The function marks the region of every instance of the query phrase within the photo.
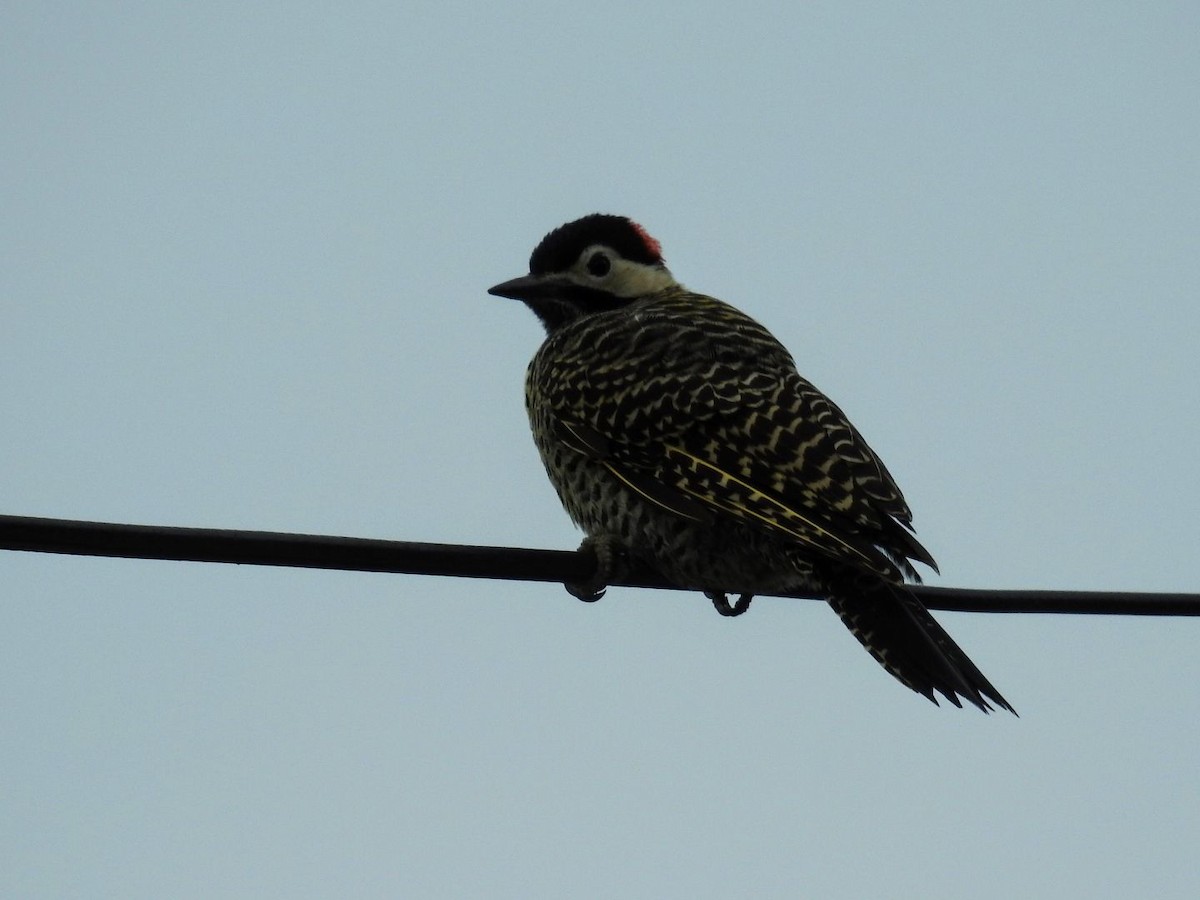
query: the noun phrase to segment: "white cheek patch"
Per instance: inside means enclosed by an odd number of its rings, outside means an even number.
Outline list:
[[[607,280],[606,288],[619,297],[637,297],[657,292],[675,284],[675,280],[667,268],[660,266],[651,266],[620,259],[614,260],[612,272]]]

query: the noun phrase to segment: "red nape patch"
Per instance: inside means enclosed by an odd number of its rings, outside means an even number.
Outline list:
[[[649,234],[644,227],[637,223],[630,220],[630,224],[634,230],[642,240],[647,250],[658,262],[662,262],[662,252],[660,242]]]

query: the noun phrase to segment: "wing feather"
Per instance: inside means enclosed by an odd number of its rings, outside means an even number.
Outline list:
[[[684,293],[633,305],[621,327],[611,327],[571,352],[555,347],[553,372],[538,380],[551,386],[546,398],[558,432],[566,445],[598,461],[627,486],[660,507],[687,518],[722,517],[793,538],[798,546],[892,580],[914,575],[909,558],[933,565],[933,559],[910,533],[911,512],[889,472],[838,407],[797,372],[790,354],[765,328],[727,304],[701,295]]]

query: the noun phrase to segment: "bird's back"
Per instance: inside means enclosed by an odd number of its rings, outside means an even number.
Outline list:
[[[787,550],[870,568],[893,581],[912,571],[904,559],[933,560],[908,533],[909,509],[890,474],[837,406],[797,373],[790,353],[761,325],[729,304],[676,287],[617,310],[588,316],[549,337],[531,363],[527,380],[527,401],[537,440],[560,495],[585,530],[628,523],[605,522],[583,503],[603,490],[571,469],[590,462],[594,477],[615,491],[643,493],[642,500],[665,507],[697,505],[707,519],[737,524],[739,531],[760,532]]]

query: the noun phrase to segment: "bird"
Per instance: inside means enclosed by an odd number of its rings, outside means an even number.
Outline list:
[[[859,642],[899,682],[937,704],[939,694],[958,708],[962,698],[985,712],[1014,709],[943,629],[907,585],[921,582],[914,562],[938,570],[933,557],[915,537],[910,508],[887,468],[838,406],[799,374],[792,355],[766,327],[727,302],[685,288],[667,268],[660,243],[629,217],[594,212],[550,231],[532,251],[527,274],[494,285],[488,294],[521,301],[535,314],[547,333],[525,372],[525,403],[536,448],[566,512],[585,534],[581,548],[594,553],[597,570],[587,582],[566,585],[581,600],[594,601],[634,563],[647,565],[680,588],[702,592],[728,617],[742,614],[755,594],[801,592],[824,598]]]

